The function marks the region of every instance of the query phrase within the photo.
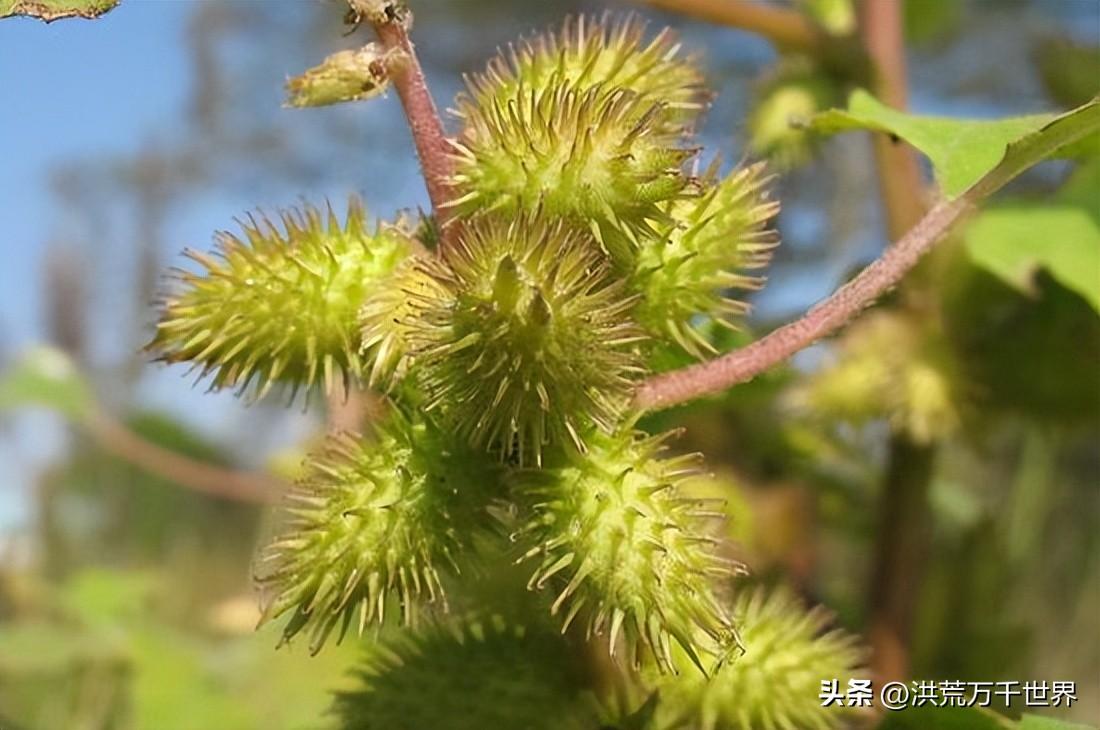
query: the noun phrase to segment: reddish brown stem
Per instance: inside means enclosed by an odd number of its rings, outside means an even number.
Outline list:
[[[933,245],[944,237],[971,206],[967,200],[961,198],[939,203],[900,240],[847,284],[816,305],[800,319],[776,330],[754,343],[712,360],[653,377],[643,383],[636,394],[634,403],[640,410],[652,410],[670,407],[703,396],[720,392],[734,385],[745,382],[786,359],[842,326],[899,281]]]
[[[876,544],[868,596],[868,636],[872,649],[871,666],[877,684],[906,680],[910,671],[910,647],[914,608],[920,596],[925,554],[929,550],[930,514],[928,495],[936,449],[935,444],[917,444],[907,433],[895,431],[890,440],[887,468],[882,481]],[[865,0],[860,7],[860,36],[873,68],[872,88],[877,97],[890,106],[904,110],[907,106],[908,89],[901,3],[896,0]],[[924,213],[923,183],[914,149],[878,133],[873,140],[881,196],[890,238],[907,229]]]
[[[907,78],[902,31],[901,3],[896,0],[868,0],[860,6],[860,23],[862,42],[873,67],[872,88],[877,98],[892,107],[903,110],[907,107]],[[911,147],[893,140],[884,134],[876,134],[873,138],[880,190],[890,239],[895,240],[916,223],[925,210],[923,184],[917,158]]]
[[[233,470],[198,461],[148,441],[122,424],[103,413],[94,413],[85,420],[90,432],[104,450],[148,471],[192,490],[231,500],[258,503],[275,502],[285,489],[285,485],[276,479],[256,473]]]
[[[374,28],[385,50],[395,52],[388,68],[391,82],[397,91],[409,124],[436,220],[441,224],[445,222],[448,209],[442,206],[452,198],[449,181],[452,171],[449,148],[441,120],[427,86],[423,72],[408,34],[408,15],[404,13],[391,17],[383,17],[374,23]]]

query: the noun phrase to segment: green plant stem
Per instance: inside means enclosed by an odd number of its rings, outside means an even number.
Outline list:
[[[830,38],[799,11],[746,0],[640,0],[648,5],[715,23],[748,31],[763,36],[777,45],[794,50],[821,52]]]

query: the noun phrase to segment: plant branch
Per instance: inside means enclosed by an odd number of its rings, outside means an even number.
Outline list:
[[[879,502],[874,557],[868,594],[868,637],[872,650],[872,668],[876,683],[904,681],[910,673],[910,647],[914,613],[920,595],[932,527],[932,517],[928,494],[935,467],[936,443],[917,443],[906,433],[896,432],[891,435]]]
[[[863,45],[872,64],[872,90],[877,98],[886,104],[900,110],[907,108],[907,76],[902,33],[901,4],[895,0],[867,0],[860,5],[860,28]],[[880,189],[890,240],[895,240],[914,225],[925,211],[924,187],[916,154],[910,146],[896,142],[884,134],[873,134],[873,142]]]
[[[635,396],[634,403],[641,410],[654,410],[670,407],[703,396],[720,392],[732,386],[749,380],[841,327],[899,281],[933,245],[942,239],[972,206],[966,196],[953,200],[940,202],[900,240],[849,282],[813,307],[800,319],[776,330],[750,345],[709,361],[655,376],[642,383]]]
[[[639,0],[644,3],[654,7],[679,13],[711,22],[752,32],[762,36],[782,47],[813,52],[821,51],[829,39],[827,35],[797,10],[771,6],[747,0]]]
[[[381,8],[371,3],[365,3],[372,6],[361,10],[371,22],[377,35],[386,51],[395,51],[387,68],[390,80],[397,92],[408,120],[435,217],[440,224],[445,223],[449,210],[442,206],[452,198],[449,182],[452,170],[448,144],[442,123],[426,83],[424,75],[408,33],[412,15],[395,3],[383,3]],[[352,6],[358,9],[357,3],[353,1]]]
[[[195,491],[226,499],[262,504],[275,502],[286,489],[286,485],[277,479],[259,474],[220,467],[188,457],[149,441],[103,412],[94,411],[83,420],[93,437],[104,450],[156,475]]]
[[[871,663],[877,684],[905,680],[910,672],[910,648],[914,608],[920,596],[925,556],[928,550],[932,519],[928,498],[937,445],[916,443],[908,433],[894,429],[889,442],[888,461],[882,484],[872,573],[868,593],[868,636],[872,651]],[[907,108],[908,90],[901,4],[895,0],[865,0],[860,7],[860,38],[872,66],[872,90],[881,101],[901,111]],[[888,234],[891,240],[912,226],[925,211],[924,185],[915,152],[909,145],[899,144],[882,133],[872,136],[880,190]]]
[[[652,377],[642,382],[635,395],[634,406],[641,411],[666,408],[700,397],[720,392],[731,386],[747,381],[841,327],[899,281],[936,243],[944,238],[968,211],[1025,170],[1064,148],[1100,130],[1100,100],[1094,100],[1055,118],[1038,131],[1023,137],[1009,145],[1001,161],[959,197],[940,201],[895,244],[887,248],[882,256],[845,285],[816,305],[802,318],[771,333],[756,342],[712,360]]]

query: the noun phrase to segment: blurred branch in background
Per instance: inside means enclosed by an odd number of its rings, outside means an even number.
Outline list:
[[[761,35],[776,44],[794,50],[820,52],[829,40],[828,36],[805,15],[797,10],[778,6],[757,0],[638,0],[643,4],[713,23],[743,30]]]
[[[913,619],[920,594],[931,533],[928,494],[934,471],[936,444],[918,442],[908,431],[893,429],[879,499],[877,532],[868,596],[868,636],[872,650],[871,665],[877,685],[891,681],[903,681],[909,677]],[[860,4],[859,31],[872,66],[872,91],[884,104],[904,111],[909,105],[902,4],[894,0],[865,0]],[[884,134],[872,135],[881,198],[887,225],[888,239],[892,241],[915,224],[924,214],[926,194],[914,149]]]
[[[189,489],[226,499],[263,504],[275,502],[286,489],[284,482],[258,473],[226,469],[184,456],[146,440],[116,420],[101,412],[90,414],[85,422],[90,434],[106,452],[120,457],[137,466]]]

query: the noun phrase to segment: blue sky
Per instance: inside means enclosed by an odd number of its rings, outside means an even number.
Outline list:
[[[40,277],[40,257],[50,218],[56,214],[49,190],[49,173],[57,163],[95,151],[104,155],[134,149],[154,128],[169,130],[187,91],[179,82],[186,78],[182,39],[187,2],[138,0],[94,22],[68,21],[46,25],[30,19],[10,19],[0,23],[0,90],[6,103],[0,117],[0,214],[3,224],[0,242],[3,270],[0,291],[0,333],[9,348],[37,338],[41,322],[37,288]]]

